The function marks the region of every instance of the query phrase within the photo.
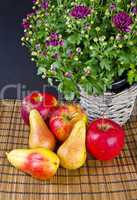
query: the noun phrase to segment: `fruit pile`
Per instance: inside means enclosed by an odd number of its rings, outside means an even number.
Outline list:
[[[54,96],[48,93],[42,93],[34,92],[24,98],[21,108],[21,114],[23,119],[26,124],[30,126],[29,143],[29,149],[19,149],[13,150],[6,154],[9,161],[12,165],[35,178],[42,180],[46,180],[49,179],[55,175],[60,165],[65,168],[71,170],[77,169],[81,167],[85,163],[87,155],[87,151],[96,158],[100,160],[110,160],[118,156],[124,145],[124,139],[125,135],[124,131],[118,124],[113,121],[109,119],[98,119],[91,121],[93,122],[88,123],[88,118],[84,110],[77,104],[60,104]]]

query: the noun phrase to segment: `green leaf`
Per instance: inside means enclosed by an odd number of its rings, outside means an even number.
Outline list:
[[[70,79],[66,78],[64,78],[63,82],[60,83],[58,87],[59,92],[64,94],[65,99],[68,101],[72,101],[74,99],[76,92],[76,84],[74,84],[74,81]]]
[[[94,56],[93,58],[89,60],[85,63],[87,67],[88,66],[92,66],[90,67],[94,66],[97,66],[98,65],[98,61]]]
[[[122,66],[119,66],[118,69],[118,75],[121,76],[125,70],[126,69]]]
[[[58,91],[61,93],[63,89],[63,83],[59,83],[58,87]]]
[[[80,44],[81,39],[81,35],[78,33],[71,35],[68,39],[68,41],[72,44]]]
[[[111,69],[111,62],[107,59],[105,58],[100,61],[100,66],[102,69],[106,69],[110,71]]]
[[[38,73],[38,75],[42,74],[46,72],[46,68],[42,67],[41,67],[39,68],[38,69],[37,75]]]
[[[131,71],[129,71],[128,76],[128,80],[129,84],[132,84],[134,79],[134,73],[131,69]]]
[[[68,101],[72,101],[74,99],[75,95],[75,93],[73,92],[68,92],[70,91],[66,92],[65,93],[64,95],[66,100]]]
[[[61,63],[58,61],[54,62],[53,61],[52,66],[54,66],[56,68],[57,68],[61,67]]]
[[[48,83],[51,85],[53,85],[53,79],[52,78],[48,78]]]
[[[134,83],[136,80],[137,82],[137,70],[135,69],[131,69],[128,73],[128,81],[130,85]]]

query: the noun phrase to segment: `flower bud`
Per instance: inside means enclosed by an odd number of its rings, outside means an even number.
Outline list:
[[[107,42],[105,42],[101,43],[105,46],[107,45]]]
[[[117,34],[116,37],[117,42],[118,41],[122,40],[122,35],[121,34]]]
[[[132,1],[131,4],[132,7],[136,5],[136,3]]]
[[[23,37],[22,36],[21,41],[24,41],[26,39]]]
[[[32,38],[31,37],[30,42],[34,42],[34,39]]]
[[[124,39],[128,39],[128,36],[126,35],[124,35]]]
[[[114,40],[114,36],[112,36],[111,35],[110,40]]]
[[[99,39],[99,41],[103,42],[106,38],[105,36],[101,36]]]
[[[124,46],[121,44],[119,44],[118,47],[121,48]]]
[[[98,41],[98,38],[94,38],[93,41],[96,42]]]
[[[97,32],[100,31],[100,27],[97,27],[95,28]]]
[[[40,44],[36,44],[35,47],[38,52],[40,49]]]
[[[74,57],[74,60],[77,61],[79,60],[78,57]]]
[[[46,75],[42,75],[42,79],[45,79],[46,77]]]
[[[64,76],[68,78],[71,78],[73,74],[71,73],[73,72],[65,72]]]
[[[132,46],[134,44],[132,43],[134,42],[130,41],[127,43]]]
[[[85,75],[89,75],[91,72],[91,68],[89,67],[85,67],[87,68],[84,68]]]
[[[110,11],[114,11],[116,8],[116,4],[114,3],[113,2],[110,6]]]
[[[36,56],[37,54],[37,52],[33,51],[31,54],[32,56]]]
[[[105,15],[108,16],[110,15],[110,13],[108,9],[105,11]]]
[[[81,48],[79,47],[76,49],[77,53],[80,53],[81,52]]]
[[[89,49],[92,50],[93,50],[93,46],[90,46]]]
[[[52,70],[50,71],[55,71],[57,67],[55,66],[57,65],[52,64],[50,68]]]
[[[31,35],[32,35],[32,31],[29,31],[28,34]]]
[[[81,76],[81,80],[85,80],[86,77],[85,76]]]

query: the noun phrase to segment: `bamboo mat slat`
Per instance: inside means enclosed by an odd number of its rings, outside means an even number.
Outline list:
[[[29,130],[27,126],[25,126],[20,116],[20,106],[21,102],[13,100],[7,100],[3,101],[0,101],[0,200],[78,200],[137,200],[137,117],[135,114],[125,126],[126,132],[126,144],[124,149],[120,156],[112,161],[106,162],[102,162],[95,160],[90,157],[88,158],[86,163],[83,167],[78,170],[72,171],[68,171],[62,168],[59,169],[57,175],[49,181],[45,182],[36,180],[25,174],[16,169],[10,165],[6,158],[5,153],[13,149],[20,148],[27,148],[28,144],[28,138]]]

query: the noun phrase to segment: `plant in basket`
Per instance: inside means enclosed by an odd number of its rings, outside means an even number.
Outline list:
[[[137,5],[136,1],[126,1],[128,0],[120,1],[119,0],[113,1],[106,1],[106,3],[102,4],[98,1],[81,0],[69,1],[70,0],[64,1],[58,0],[54,1],[38,0],[34,0],[33,12],[27,15],[27,18],[23,20],[23,24],[25,35],[22,39],[22,42],[29,48],[32,58],[36,63],[38,70],[38,74],[42,76],[43,79],[48,79],[51,84],[51,78],[56,78],[59,82],[59,90],[65,95],[66,99],[72,100],[75,96],[79,94],[79,84],[88,94],[99,94],[111,88],[113,83],[124,74],[127,79],[129,84],[132,84],[137,81],[137,49],[136,45],[137,39]]]
[[[50,84],[53,84],[53,79],[57,80],[58,86],[58,90],[63,93],[66,100],[72,100],[80,95],[82,90],[88,95],[100,95],[114,88],[118,89],[116,83],[118,80],[118,86],[125,84],[132,85],[137,82],[137,2],[125,0],[121,1],[117,0],[113,1],[73,0],[57,0],[53,1],[41,0],[33,0],[33,12],[27,15],[27,18],[23,19],[24,35],[22,39],[22,44],[28,47],[30,52],[32,61],[35,61],[37,67],[38,73],[43,79],[47,79]],[[125,80],[123,82],[123,76]]]

